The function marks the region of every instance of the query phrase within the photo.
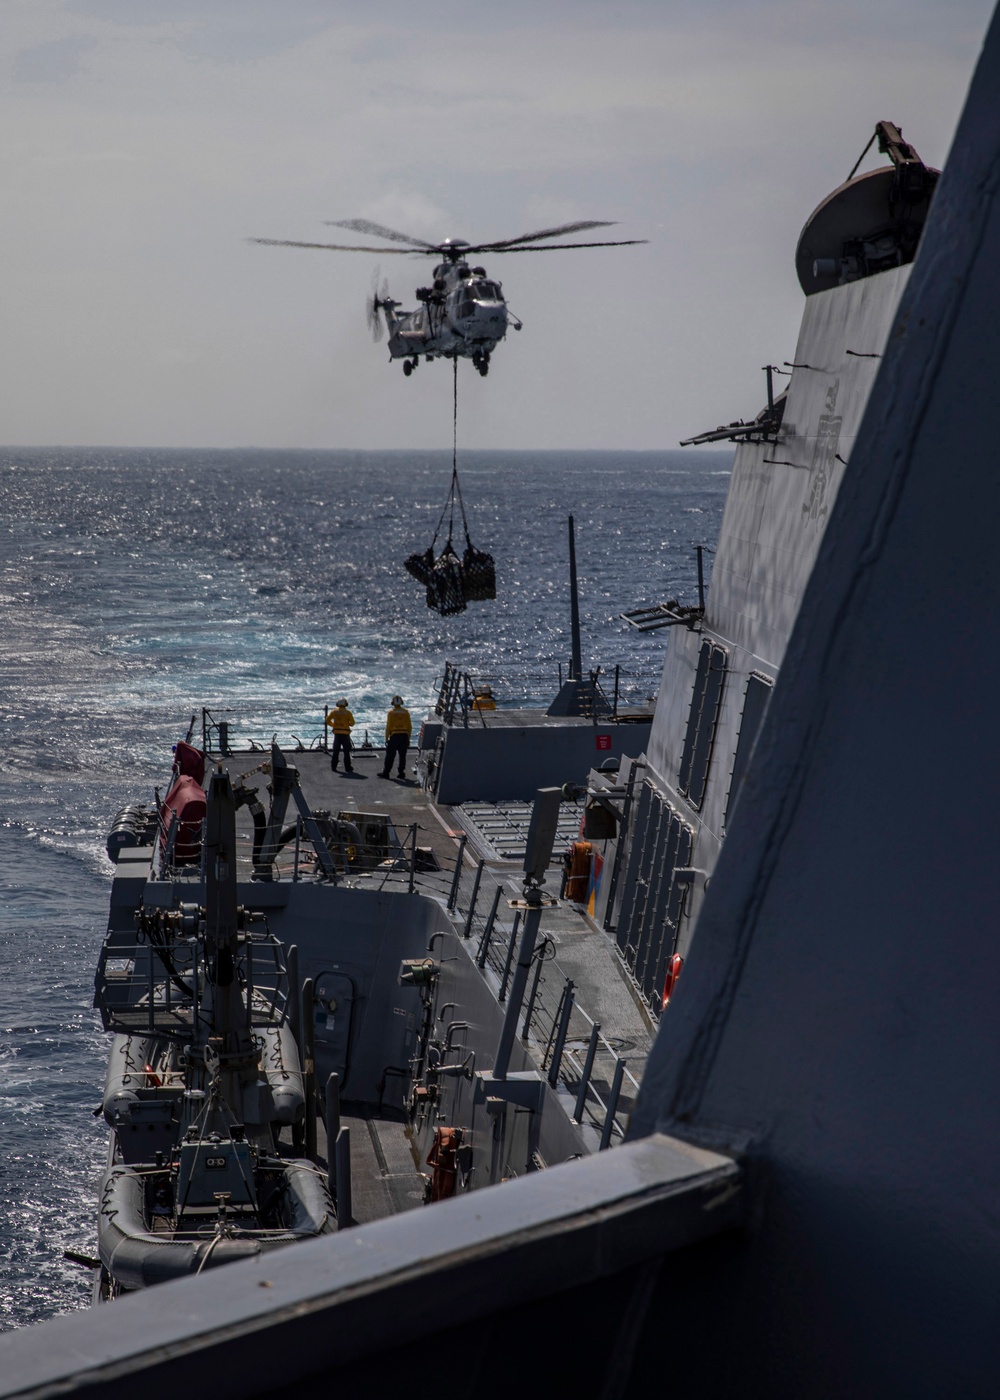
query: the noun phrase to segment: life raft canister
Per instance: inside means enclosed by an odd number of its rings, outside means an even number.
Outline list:
[[[172,824],[175,828],[171,861],[179,865],[195,863],[201,857],[201,831],[206,812],[205,794],[202,786],[206,762],[204,753],[183,740],[175,746],[174,780],[160,808],[161,829],[160,846],[165,855]]]
[[[455,1195],[457,1176],[457,1153],[462,1140],[462,1130],[454,1127],[441,1127],[436,1130],[433,1144],[425,1162],[433,1168],[427,1198],[428,1202],[436,1202]]]
[[[679,954],[674,953],[668,961],[665,975],[663,988],[661,1010],[666,1008],[675,987],[683,966],[684,960]]]
[[[179,741],[175,747],[175,768],[178,775],[192,778],[200,785],[204,780],[206,761],[204,753],[185,741]]]
[[[192,777],[180,776],[175,781],[163,802],[160,813],[162,822],[161,847],[166,852],[171,826],[176,823],[171,857],[174,864],[190,864],[200,860],[202,826],[206,813],[205,793],[200,784]]]
[[[565,882],[564,897],[570,902],[582,903],[586,901],[589,883],[593,847],[591,842],[582,840],[572,842],[570,847],[567,878]]]

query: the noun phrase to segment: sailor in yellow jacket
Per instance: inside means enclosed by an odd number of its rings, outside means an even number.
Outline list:
[[[336,707],[328,712],[325,723],[331,728],[333,735],[333,747],[331,759],[331,769],[337,772],[339,755],[343,752],[345,773],[353,773],[351,758],[351,729],[356,721],[348,706],[347,698],[343,698],[337,701]]]
[[[405,778],[405,766],[412,728],[411,717],[400,696],[396,695],[392,699],[392,706],[387,715],[385,731],[386,747],[384,766],[381,777],[389,778],[394,757],[398,760],[398,778]]]

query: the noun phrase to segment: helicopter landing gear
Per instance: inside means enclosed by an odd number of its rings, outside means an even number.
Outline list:
[[[406,377],[410,376],[418,363],[416,359],[412,360],[403,360],[403,372]]]
[[[485,377],[488,373],[490,360],[489,352],[482,352],[476,351],[473,355],[473,365],[477,369],[481,376]]]

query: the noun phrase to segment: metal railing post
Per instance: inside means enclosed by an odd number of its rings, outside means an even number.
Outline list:
[[[596,1022],[592,1028],[573,1116],[578,1123],[582,1123],[588,1089],[598,1046],[600,1031],[600,1025]]]
[[[528,1001],[527,1008],[522,1028],[522,1038],[526,1039],[529,1034],[530,1023],[533,1015],[539,988],[544,960],[544,953],[547,940],[543,940],[538,952],[531,992]]]
[[[302,826],[301,817],[297,817],[296,821],[294,851],[293,874],[293,883],[298,882],[299,878],[300,844],[301,840],[301,830]]]
[[[253,1022],[254,976],[253,957],[253,934],[249,924],[246,929],[244,946],[246,955],[245,970],[245,991],[248,1027],[252,1028]]]
[[[476,958],[477,964],[481,970],[485,968],[492,933],[502,893],[502,886],[498,885],[495,894],[490,913],[487,919]]]
[[[453,879],[447,903],[448,912],[454,912],[462,870],[467,839],[467,835],[463,832],[460,838]]]
[[[298,946],[294,944],[288,948],[286,958],[286,972],[289,991],[286,1007],[286,1015],[299,1056],[301,1066],[304,1058],[301,1034],[301,1025],[299,993],[298,958]]]
[[[603,1151],[609,1147],[614,1126],[616,1112],[622,1085],[626,1063],[625,1059],[617,1058],[604,1126],[602,1132],[599,1149]]]
[[[415,873],[418,825],[415,821],[411,827],[411,853],[408,888],[408,893],[413,894],[415,886]]]
[[[171,867],[173,854],[179,822],[176,810],[171,812],[171,817],[163,858],[163,865],[164,873]]]
[[[520,910],[515,913],[509,940],[502,981],[497,1000],[502,1003],[506,1000],[507,991],[520,921]]]
[[[325,1094],[325,1122],[327,1138],[327,1166],[328,1186],[332,1197],[336,1200],[337,1189],[336,1158],[336,1146],[341,1127],[340,1092],[340,1076],[334,1072],[328,1076]]]
[[[305,1103],[305,1151],[307,1157],[314,1158],[316,1153],[316,1132],[315,1053],[314,983],[312,978],[306,978],[302,984],[301,997],[301,1021],[303,1045],[303,1087]]]
[[[336,1199],[338,1230],[347,1228],[354,1224],[352,1209],[350,1134],[350,1127],[340,1127],[334,1148],[337,1195]]]
[[[507,1007],[495,1058],[494,1077],[501,1080],[506,1077],[529,970],[535,953],[535,948],[541,917],[542,907],[540,901],[530,905],[526,914],[518,959],[511,990],[510,1002]]]
[[[462,938],[468,940],[471,935],[472,924],[476,906],[483,871],[485,864],[485,859],[480,859],[474,879],[467,918]]]
[[[555,1088],[558,1082],[560,1067],[574,1003],[574,984],[571,979],[567,979],[565,986],[562,1008],[552,1052],[552,1058],[548,1073],[548,1081],[551,1087]]]
[[[154,1012],[156,1004],[155,993],[155,965],[156,961],[153,949],[151,945],[148,949],[147,1002],[147,1010],[148,1032],[152,1034],[154,1027]]]

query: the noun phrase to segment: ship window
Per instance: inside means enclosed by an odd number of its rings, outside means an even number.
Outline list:
[[[700,807],[704,798],[721,701],[727,661],[727,650],[709,641],[704,641],[700,651],[691,706],[679,773],[679,789],[695,807]]]
[[[771,678],[752,672],[748,678],[725,812],[724,825],[728,824],[731,813],[735,806],[772,688]]]

